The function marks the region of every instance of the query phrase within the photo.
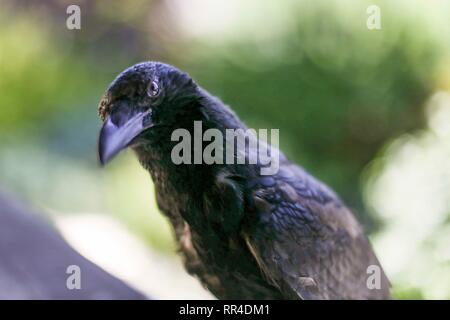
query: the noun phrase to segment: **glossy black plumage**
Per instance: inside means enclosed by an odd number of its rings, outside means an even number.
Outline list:
[[[102,129],[100,159],[104,159],[104,149],[113,144],[115,152],[130,145],[135,150],[141,163],[150,173],[155,184],[157,201],[161,210],[169,219],[173,226],[187,271],[198,277],[211,292],[221,299],[380,299],[389,298],[389,283],[381,268],[381,289],[367,288],[367,267],[380,265],[362,229],[351,213],[333,192],[299,167],[291,163],[280,153],[280,170],[272,176],[261,176],[261,165],[219,164],[174,165],[170,152],[177,142],[170,140],[174,129],[183,128],[193,133],[193,121],[201,121],[204,129],[214,128],[222,131],[246,127],[228,107],[201,88],[186,74],[170,66],[152,61],[136,65],[124,71],[109,87],[100,105],[100,114],[110,128],[117,127],[118,135]],[[127,129],[130,134],[124,138],[124,123],[142,117],[140,133]],[[149,94],[148,87],[157,80],[159,91],[157,95]],[[254,150],[244,150],[248,158]]]

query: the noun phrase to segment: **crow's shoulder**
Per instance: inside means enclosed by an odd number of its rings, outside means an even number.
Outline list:
[[[307,299],[372,299],[389,297],[389,283],[381,268],[379,263],[362,228],[351,212],[331,189],[311,176],[298,166],[284,162],[276,175],[268,177],[259,177],[248,185],[246,208],[249,221],[243,231],[243,235],[250,250],[269,281],[280,289],[287,297]],[[371,265],[379,266],[382,286],[381,290],[369,290],[366,285],[367,269]]]

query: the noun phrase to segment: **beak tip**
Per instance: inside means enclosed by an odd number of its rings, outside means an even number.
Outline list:
[[[123,149],[121,148],[115,149],[111,149],[101,136],[98,145],[98,152],[97,156],[99,165],[103,168],[104,167]]]
[[[103,140],[102,137],[101,133],[98,140],[97,149],[97,160],[100,166],[103,167],[106,165],[105,156],[102,140]]]
[[[107,149],[106,151],[102,144],[103,143],[99,143],[98,148],[98,156],[97,156],[100,167],[105,167],[113,157],[111,154],[108,154]]]
[[[118,154],[124,149],[128,148],[133,141],[142,131],[146,129],[143,124],[143,120],[146,115],[148,115],[148,112],[140,112],[132,116],[128,115],[121,125],[117,125],[113,123],[110,117],[106,118],[100,131],[98,139],[98,161],[101,167],[103,167],[113,159]]]
[[[103,168],[103,166],[104,168],[106,164],[104,160],[100,157],[98,159],[99,166]]]

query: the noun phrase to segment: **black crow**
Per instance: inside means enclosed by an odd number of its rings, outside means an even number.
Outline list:
[[[290,162],[274,147],[269,147],[268,154],[278,154],[279,169],[270,175],[262,174],[262,161],[239,163],[226,161],[207,164],[203,161],[191,163],[174,161],[173,151],[179,142],[171,136],[177,128],[195,136],[195,125],[200,122],[203,130],[214,129],[225,136],[227,129],[248,129],[229,108],[196,84],[189,75],[169,65],[156,62],[144,62],[126,69],[109,86],[99,105],[99,113],[104,122],[99,138],[99,160],[104,165],[125,147],[131,147],[136,153],[140,162],[150,173],[156,187],[156,197],[159,208],[169,219],[173,226],[187,272],[197,276],[204,286],[221,299],[389,299],[389,283],[359,223],[334,192],[296,165]],[[242,154],[247,161],[260,150],[248,146],[257,137],[250,135],[245,137],[245,145],[236,144],[233,148],[222,147],[221,152],[232,152],[231,160]],[[196,145],[185,158],[195,158]],[[200,151],[210,142],[202,141]]]

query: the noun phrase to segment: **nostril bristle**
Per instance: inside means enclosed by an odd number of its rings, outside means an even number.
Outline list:
[[[105,95],[101,100],[98,107],[98,114],[103,121],[105,120],[107,115],[109,111],[109,100]]]

